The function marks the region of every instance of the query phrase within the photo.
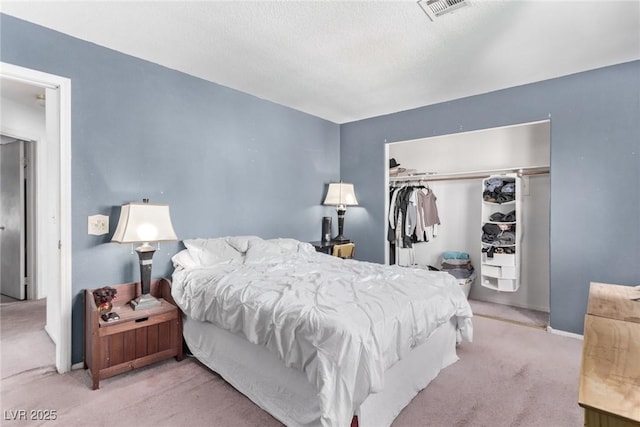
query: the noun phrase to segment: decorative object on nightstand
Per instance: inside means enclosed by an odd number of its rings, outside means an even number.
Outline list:
[[[321,241],[323,242],[327,242],[331,240],[331,232],[332,224],[331,217],[328,217],[324,216],[322,222],[322,228]]]
[[[326,197],[323,203],[325,205],[335,205],[338,216],[338,235],[331,240],[338,243],[345,243],[350,240],[343,236],[344,217],[346,210],[346,206],[351,206],[358,205],[357,198],[356,200],[353,184],[340,182],[338,183],[330,183],[329,186]]]
[[[101,288],[93,290],[93,297],[97,308],[100,313],[104,314],[110,312],[112,308],[112,300],[116,298],[117,290],[114,288],[108,286]]]
[[[172,241],[178,240],[170,219],[169,205],[163,204],[151,204],[147,199],[143,199],[143,203],[131,203],[122,206],[119,221],[115,232],[111,241],[122,243],[143,243],[136,250],[139,258],[142,290],[142,295],[130,302],[134,310],[142,310],[159,306],[160,302],[150,294],[150,285],[152,265],[152,257],[156,250],[149,242]]]

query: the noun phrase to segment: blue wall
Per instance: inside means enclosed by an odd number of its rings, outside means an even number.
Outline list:
[[[321,216],[335,216],[335,210],[320,205],[327,183],[339,179],[354,183],[360,205],[347,210],[344,234],[358,243],[358,259],[384,262],[384,143],[535,121],[551,118],[551,327],[581,334],[589,281],[630,284],[640,283],[640,64],[639,61],[337,126],[333,123],[7,16],[0,15],[0,60],[72,79],[73,343],[73,363],[82,360],[81,292],[84,288],[139,280],[137,260],[129,247],[109,243],[109,237],[87,235],[87,216],[99,213],[109,215],[111,232],[115,229],[121,204],[147,197],[153,202],[170,204],[175,228],[180,238],[254,233],[264,237],[289,236],[304,240],[319,240]],[[154,257],[154,276],[168,276],[171,272],[169,257],[180,249],[180,243],[163,244]]]
[[[358,257],[377,262],[384,262],[384,176],[385,172],[384,151],[385,143],[542,120],[551,118],[551,177],[550,296],[551,326],[556,329],[582,334],[590,281],[623,284],[640,284],[640,60],[619,65],[388,115],[341,125],[341,179],[355,184],[359,205],[347,211],[348,236],[358,243]]]
[[[0,15],[0,59],[5,62],[69,78],[72,86],[72,167],[73,363],[82,361],[82,289],[139,280],[137,257],[128,246],[109,242],[118,220],[119,208],[122,204],[148,197],[151,202],[170,204],[174,226],[180,239],[253,233],[264,237],[293,237],[302,240],[319,240],[322,215],[336,215],[333,209],[321,205],[327,182],[339,180],[339,125],[215,84],[4,15]],[[154,277],[171,276],[170,256],[180,249],[180,243],[164,243],[154,257]],[[111,233],[107,236],[87,235],[87,215],[109,214]]]

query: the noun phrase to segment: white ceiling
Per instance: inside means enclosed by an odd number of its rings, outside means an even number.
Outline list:
[[[530,0],[469,0],[470,4],[431,22],[415,0],[369,1],[116,1],[3,1],[0,10],[4,13],[119,51],[339,123],[348,122],[630,61],[640,59],[640,0],[558,1]]]

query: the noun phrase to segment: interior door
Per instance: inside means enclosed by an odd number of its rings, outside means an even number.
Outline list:
[[[24,156],[24,141],[15,140],[11,142],[0,144],[0,254],[1,264],[0,277],[1,293],[10,297],[21,300],[25,299],[24,273],[25,269],[25,196],[23,160]]]

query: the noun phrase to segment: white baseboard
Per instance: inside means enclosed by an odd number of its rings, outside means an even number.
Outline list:
[[[548,325],[547,329],[549,332],[557,335],[564,336],[576,339],[583,340],[583,335],[578,334],[565,331],[557,330],[554,329],[549,326]]]
[[[71,366],[71,370],[76,370],[83,369],[84,367],[84,362],[78,362],[80,363],[76,363]]]
[[[506,302],[502,300],[496,299],[495,300],[490,297],[483,296],[482,299],[474,297],[470,295],[469,297],[477,301],[492,303],[497,304],[506,305],[512,307],[520,308],[530,310],[538,311],[546,313],[549,313],[550,311],[549,307],[545,307],[529,304],[522,304],[511,302]]]

